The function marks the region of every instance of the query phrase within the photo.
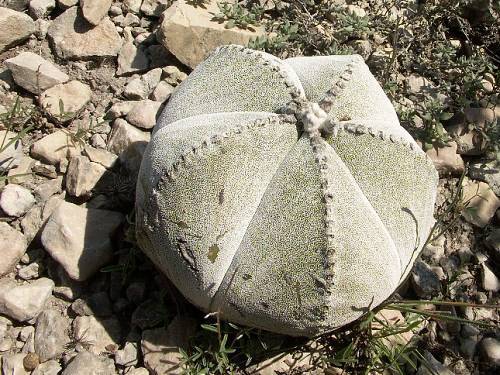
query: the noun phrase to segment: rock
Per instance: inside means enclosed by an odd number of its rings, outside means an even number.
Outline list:
[[[486,139],[481,132],[487,124],[491,124],[495,119],[495,114],[492,109],[484,108],[466,108],[463,114],[457,114],[450,120],[450,124],[447,126],[447,130],[450,135],[457,143],[457,153],[464,155],[479,155],[483,154],[488,144]]]
[[[146,54],[144,49],[141,47],[137,48],[134,43],[134,39],[130,31],[126,28],[124,31],[125,36],[125,40],[118,56],[118,64],[117,75],[120,76],[127,74],[133,73],[142,72],[147,70],[149,66],[149,60]]]
[[[41,278],[32,282],[21,285],[17,285],[14,281],[7,279],[0,280],[0,313],[8,316],[20,322],[26,321],[36,317],[42,310],[47,300],[51,296],[54,286],[54,282],[46,278]]]
[[[24,156],[19,160],[19,164],[17,167],[13,168],[8,171],[8,183],[19,184],[27,182],[31,177],[31,169],[35,162],[36,161],[28,156]]]
[[[149,375],[149,371],[145,368],[141,367],[133,369],[131,371],[127,372],[127,375]]]
[[[152,16],[159,17],[168,7],[169,0],[143,0],[141,5],[140,8],[141,12],[147,16]]]
[[[154,299],[148,299],[139,305],[134,311],[131,318],[131,322],[133,326],[137,326],[142,330],[155,327],[161,320],[165,318],[165,311],[161,303]]]
[[[78,4],[79,0],[57,0],[58,6],[60,8],[64,10],[65,10]]]
[[[112,307],[111,302],[106,292],[100,292],[93,294],[84,299],[78,299],[72,303],[71,308],[77,315],[82,316],[89,316],[108,317],[112,315]]]
[[[433,92],[434,88],[431,82],[427,78],[420,76],[416,74],[411,74],[405,79],[409,92],[414,94],[429,93]]]
[[[119,321],[115,318],[98,320],[92,316],[79,316],[73,322],[73,336],[80,338],[80,342],[87,343],[87,350],[95,354],[99,354],[108,350],[105,348],[110,345],[118,345],[121,337],[121,331]]]
[[[78,7],[71,7],[53,21],[48,30],[48,37],[51,43],[53,49],[57,56],[64,59],[89,59],[116,56],[121,48],[121,39],[112,21],[107,18],[103,20],[96,26],[94,26],[84,19]]]
[[[140,18],[134,14],[132,13],[128,13],[124,18],[121,24],[121,26],[126,28],[128,27],[135,26],[139,26],[141,22]]]
[[[91,195],[92,191],[96,187],[106,171],[106,168],[100,164],[92,162],[85,156],[76,156],[71,159],[68,168],[66,176],[66,190],[70,195],[78,197]]]
[[[0,53],[22,42],[35,32],[35,25],[31,17],[23,13],[3,7],[0,7],[0,30],[3,30],[0,34]]]
[[[0,207],[7,215],[15,217],[19,217],[25,214],[36,202],[34,197],[29,190],[19,185],[13,184],[9,184],[1,191],[0,202]]]
[[[5,143],[0,152],[0,172],[8,170],[15,167],[19,166],[21,160],[23,156],[21,139],[17,139],[17,133],[12,132],[5,130],[0,130],[0,140],[5,139]],[[8,145],[7,147],[7,143],[11,141],[13,142]]]
[[[86,280],[113,258],[113,249],[111,237],[123,220],[123,214],[116,212],[97,209],[88,209],[63,201],[53,212],[43,230],[41,240],[44,247],[53,258],[62,265],[66,272],[72,279],[81,281]]]
[[[131,302],[135,304],[137,304],[141,303],[144,299],[146,292],[146,286],[145,282],[141,281],[137,281],[133,282],[127,287],[126,292],[127,299]]]
[[[445,244],[444,237],[445,236],[443,236],[428,244],[422,250],[422,256],[429,259],[434,263],[437,264],[445,255],[444,242]]]
[[[374,319],[371,324],[372,326],[372,331],[376,334],[381,334],[381,330],[387,331],[387,327],[391,327],[396,330],[405,325],[405,319],[399,310],[383,309],[378,311]],[[412,331],[403,332],[388,336],[382,339],[383,343],[389,348],[394,348],[395,350],[398,346],[407,345],[410,341],[414,335]]]
[[[448,146],[440,147],[441,148],[434,147],[426,151],[426,153],[432,161],[440,176],[455,175],[461,175],[465,169],[464,163],[461,157],[457,152],[457,144],[453,141],[449,141]],[[416,142],[421,146],[422,146],[420,142]]]
[[[500,281],[498,278],[488,266],[484,263],[482,263],[481,266],[481,280],[482,288],[487,291],[498,292],[500,289]]]
[[[485,240],[486,244],[491,250],[493,259],[499,264],[500,264],[500,228],[493,228],[493,229],[488,235]]]
[[[160,81],[162,73],[162,69],[157,68],[152,70],[138,78],[131,80],[126,86],[123,93],[125,97],[129,99],[136,100],[146,99],[153,91]]]
[[[49,15],[55,7],[55,0],[31,0],[29,4],[29,10],[31,15],[36,19],[43,18]]]
[[[91,99],[92,92],[89,86],[78,81],[74,80],[69,82],[56,85],[44,91],[40,97],[40,103],[42,107],[51,117],[60,121],[67,121],[75,117],[78,113]]]
[[[105,16],[107,16],[109,10],[111,6],[112,0],[80,0],[80,6],[82,10],[83,16],[86,20],[92,24],[97,26]]]
[[[462,203],[467,205],[461,213],[465,220],[481,228],[485,227],[490,221],[495,214],[496,210],[500,207],[500,200],[493,192],[487,184],[483,182],[469,181],[464,181]]]
[[[7,354],[2,356],[2,374],[23,375],[28,375],[32,372],[25,370],[23,362],[25,354],[21,353],[15,354]]]
[[[26,251],[27,245],[26,239],[24,237],[20,232],[14,229],[6,223],[0,221],[0,254],[2,254],[2,260],[0,263],[0,277],[12,271],[15,266],[19,261]]]
[[[500,366],[500,340],[491,337],[487,337],[482,339],[479,345],[479,349],[481,354],[483,358],[487,363],[497,367]]]
[[[70,323],[68,319],[64,317],[56,310],[44,310],[37,318],[34,341],[35,351],[39,356],[42,363],[43,362],[57,357],[65,351],[66,347],[70,341],[69,334],[69,327]]]
[[[16,11],[23,11],[27,9],[29,4],[29,0],[2,0],[1,2],[0,0],[0,5]]]
[[[206,58],[209,53],[218,46],[228,44],[237,44],[246,46],[251,39],[264,35],[265,31],[262,27],[255,27],[255,31],[236,28],[227,29],[224,24],[213,20],[213,14],[217,14],[220,12],[216,1],[212,0],[204,7],[194,7],[184,0],[177,0],[163,13],[161,25],[157,32],[157,38],[164,46],[184,64],[193,68]]]
[[[150,68],[159,68],[164,67],[167,62],[172,61],[174,58],[170,53],[163,45],[159,44],[154,44],[147,47],[146,52],[150,60]],[[147,43],[151,39],[156,40],[155,34],[149,33],[143,33],[136,37],[135,42],[138,43]]]
[[[123,366],[128,367],[136,365],[138,361],[137,343],[126,342],[122,350],[118,350],[115,354],[115,363]]]
[[[57,174],[56,167],[53,165],[49,165],[41,163],[38,161],[33,165],[32,170],[35,174],[43,176],[48,178],[53,179],[57,178]]]
[[[311,354],[299,353],[293,353],[295,354],[278,355],[265,360],[249,368],[251,374],[267,375],[286,374],[299,374],[316,373],[311,365],[313,361]]]
[[[422,364],[419,368],[416,374],[419,375],[454,375],[454,373],[436,359],[432,354],[427,351],[425,351],[423,356],[425,360],[425,364]]]
[[[31,156],[53,165],[56,165],[63,161],[78,155],[81,153],[81,147],[78,142],[74,141],[71,136],[71,133],[61,130],[55,132],[48,135],[34,143],[31,149]]]
[[[25,369],[29,371],[33,371],[39,364],[40,363],[40,359],[36,353],[27,353],[23,359],[23,365]]]
[[[140,130],[121,119],[117,119],[114,123],[113,129],[108,142],[108,150],[118,155],[123,164],[131,171],[136,172],[138,171],[145,149],[151,137],[150,133]]]
[[[27,266],[20,268],[17,273],[18,277],[24,280],[30,280],[38,278],[41,270],[40,264],[36,262],[33,262]]]
[[[106,118],[113,120],[117,118],[126,116],[135,105],[141,101],[121,101],[123,102],[118,102],[113,104],[106,114]]]
[[[346,10],[347,8],[348,13],[349,13],[357,17],[359,17],[361,18],[366,16],[366,11],[362,8],[360,6],[354,5],[347,5]]]
[[[183,72],[180,71],[176,66],[170,65],[171,66],[166,66],[161,69],[166,76],[164,80],[168,83],[175,87],[187,78],[187,74]]]
[[[51,197],[56,194],[62,192],[62,186],[63,178],[64,177],[60,176],[56,178],[43,183],[34,188],[34,194],[43,202],[47,201]]]
[[[355,40],[350,43],[355,52],[356,53],[362,56],[366,62],[369,58],[372,52],[372,48],[371,44],[369,40],[365,40],[359,39],[361,40]]]
[[[111,16],[115,16],[122,15],[123,13],[123,11],[120,5],[111,5],[110,10],[109,8],[109,13]]]
[[[107,145],[106,144],[106,136],[102,134],[95,134],[90,138],[89,143],[90,145],[96,148],[105,149]]]
[[[160,116],[162,108],[162,103],[146,99],[136,104],[127,115],[126,118],[127,122],[131,124],[140,128],[147,129],[152,129],[156,124],[156,119]]]
[[[18,85],[34,94],[38,94],[58,84],[63,83],[69,80],[69,76],[62,72],[54,65],[37,54],[30,52],[23,52],[14,57],[4,61],[5,64],[12,74],[14,80]]]
[[[471,178],[482,181],[488,184],[492,190],[496,195],[500,197],[500,162],[494,161],[485,162],[479,161],[481,162],[470,163],[468,173]]]
[[[417,295],[422,298],[430,298],[435,296],[439,294],[441,290],[441,284],[439,278],[427,264],[421,261],[416,261],[413,269],[411,275],[411,279],[413,287]]]
[[[125,11],[137,14],[140,12],[141,5],[143,0],[124,0],[122,5]]]
[[[464,357],[468,359],[472,359],[474,356],[478,343],[478,339],[477,337],[474,337],[470,338],[461,338],[460,341],[460,351],[464,356]]]
[[[89,146],[85,146],[84,152],[89,158],[93,163],[98,163],[104,167],[109,169],[114,165],[117,159],[116,155],[106,150],[102,149],[97,149],[93,147]]]
[[[33,371],[31,375],[58,375],[62,369],[57,360],[51,360],[44,363],[42,363]]]
[[[162,328],[144,331],[142,336],[141,347],[144,359],[144,364],[151,374],[157,375],[164,374],[179,374],[183,373],[181,359],[182,357],[179,352],[179,348],[186,349],[188,345],[188,341],[195,332],[197,327],[197,322],[193,319],[176,316],[166,329]]]
[[[41,206],[37,205],[28,211],[21,221],[21,225],[23,232],[28,244],[35,238],[39,230],[43,224],[42,217],[42,210]]]
[[[160,81],[159,83],[153,91],[152,95],[151,93],[151,98],[155,101],[163,103],[164,102],[168,99],[173,92],[174,91],[174,87],[170,84],[165,81]]]
[[[105,357],[96,355],[92,353],[84,351],[76,355],[71,361],[62,373],[61,375],[97,375],[95,374],[104,375],[115,375],[115,369],[113,360],[109,359]]]

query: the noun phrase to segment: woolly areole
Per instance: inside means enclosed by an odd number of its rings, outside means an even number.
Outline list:
[[[360,56],[301,57],[282,60],[265,53],[231,45],[218,48],[190,74],[172,95],[160,118],[144,155],[137,185],[137,237],[140,247],[192,303],[207,312],[219,311],[223,319],[280,333],[298,336],[312,336],[349,323],[390,296],[409,271],[430,231],[438,177],[433,165],[409,134],[401,127],[392,105]]]

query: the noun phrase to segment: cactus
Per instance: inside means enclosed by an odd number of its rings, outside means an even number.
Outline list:
[[[390,102],[360,56],[301,57],[282,60],[268,54],[232,45],[218,48],[178,87],[163,111],[144,156],[137,185],[137,239],[142,249],[192,303],[207,312],[219,312],[223,319],[275,332],[297,336],[313,336],[349,323],[387,299],[407,275],[431,229],[438,175],[425,154],[401,126]]]

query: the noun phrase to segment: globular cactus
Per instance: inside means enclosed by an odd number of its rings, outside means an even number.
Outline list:
[[[143,250],[193,304],[208,312],[220,312],[223,319],[276,332],[298,336],[312,336],[349,323],[388,298],[408,273],[432,226],[437,180],[435,168],[412,138],[400,125],[392,105],[359,56],[300,57],[282,60],[268,54],[236,46],[225,46],[217,49],[179,86],[162,113],[143,159],[137,186],[137,238]]]

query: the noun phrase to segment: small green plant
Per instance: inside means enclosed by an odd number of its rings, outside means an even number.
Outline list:
[[[220,13],[213,18],[222,22],[227,21],[224,27],[229,29],[235,27],[242,29],[252,29],[252,26],[259,26],[265,9],[260,6],[253,4],[247,8],[237,2],[233,3],[229,2],[222,2],[218,4]]]
[[[423,147],[424,151],[428,150],[434,147],[443,147],[447,146],[451,139],[444,127],[443,122],[449,120],[454,114],[445,111],[441,103],[437,100],[429,100],[424,102],[416,107],[415,115],[417,115],[423,120],[423,129],[420,130],[419,139],[423,140]]]
[[[481,134],[482,138],[485,140],[486,144],[485,154],[487,159],[495,160],[496,162],[500,163],[500,122],[498,118],[496,118],[491,122],[486,124],[482,127],[476,126],[473,124],[471,124],[472,128]]]
[[[66,352],[70,352],[80,347],[85,350],[89,350],[96,343],[92,340],[87,337],[88,329],[86,329],[80,334],[73,331],[72,332],[70,336],[70,340],[69,342],[65,344],[65,350]]]
[[[205,317],[212,318],[216,315],[216,322],[201,324],[201,329],[192,340],[190,350],[180,350],[185,374],[233,374],[243,370],[257,360],[261,360],[274,353],[278,354],[284,351],[284,344],[287,337],[251,328],[242,327],[231,323],[220,321],[218,312]]]
[[[5,130],[0,140],[0,154],[1,154],[13,145],[20,141],[35,127],[33,121],[35,110],[31,108],[27,108],[22,105],[19,97],[18,96],[11,109],[5,113],[0,114],[0,124],[2,124]],[[0,165],[0,182],[7,180],[7,172],[12,164],[13,160],[8,160],[2,161],[3,165]],[[19,177],[27,174],[17,174],[15,175],[11,175],[11,177]],[[14,136],[9,136],[9,132],[13,132]]]

